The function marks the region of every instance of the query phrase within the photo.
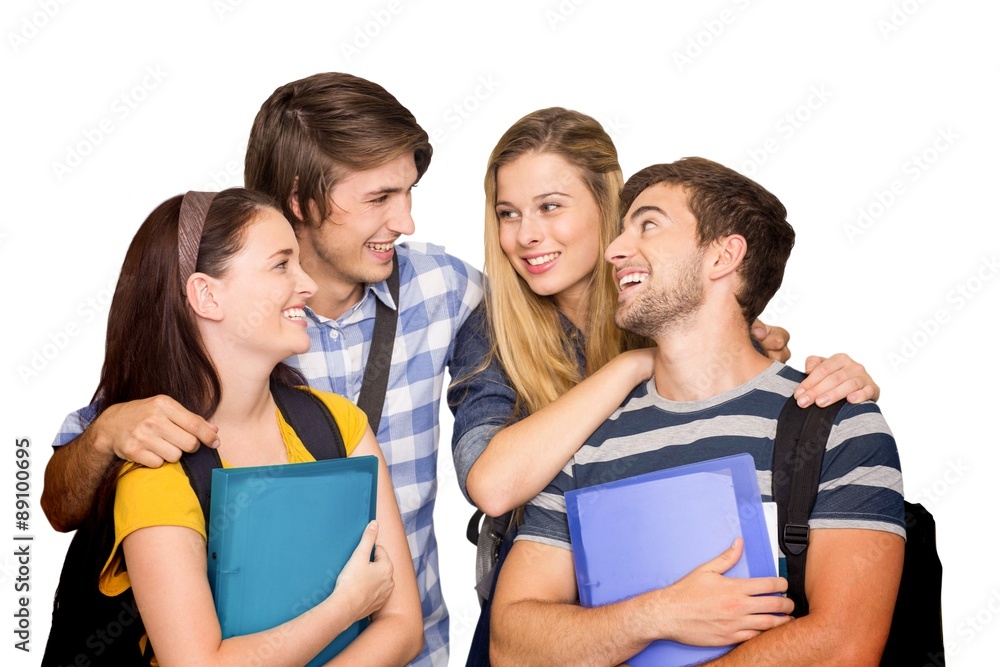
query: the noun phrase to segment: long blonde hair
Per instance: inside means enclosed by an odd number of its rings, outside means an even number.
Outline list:
[[[528,153],[544,153],[558,155],[575,167],[599,207],[598,233],[602,252],[617,235],[620,227],[619,194],[624,184],[614,143],[597,121],[581,113],[561,108],[549,108],[530,113],[519,120],[504,133],[490,156],[485,177],[485,267],[489,283],[486,299],[487,320],[492,338],[492,354],[501,362],[517,395],[516,415],[525,410],[532,413],[550,403],[582,380],[574,342],[568,339],[561,324],[559,312],[552,297],[536,295],[517,274],[500,246],[497,210],[497,169]],[[590,279],[585,351],[587,375],[594,372],[623,350],[640,345],[635,338],[617,328],[612,319],[618,298],[611,265],[598,255]]]

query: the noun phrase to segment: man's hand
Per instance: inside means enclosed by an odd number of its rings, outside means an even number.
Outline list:
[[[777,577],[755,578],[751,579],[729,578],[722,575],[739,561],[743,550],[743,541],[738,538],[730,548],[714,559],[698,567],[671,586],[647,594],[651,607],[638,618],[658,623],[652,634],[695,646],[722,646],[744,642],[767,630],[783,625],[791,620],[789,615],[795,606],[791,600],[776,594],[787,590],[787,580]]]
[[[791,351],[787,348],[790,335],[788,331],[780,327],[770,326],[757,319],[751,327],[751,333],[758,342],[763,352],[769,358],[784,363],[791,357]]]
[[[150,467],[159,467],[166,461],[175,462],[186,452],[195,451],[201,442],[212,447],[219,446],[217,429],[201,417],[190,412],[172,399],[163,395],[110,406],[80,435],[70,443],[56,448],[46,467],[41,505],[51,525],[58,531],[64,532],[76,529],[88,514],[94,501],[94,494],[115,458],[131,461]]]
[[[827,358],[812,355],[806,359],[805,372],[809,375],[795,390],[794,395],[800,407],[807,407],[814,401],[822,408],[846,397],[848,402],[856,404],[868,400],[877,401],[881,390],[862,365],[843,353],[839,353]]]
[[[171,397],[159,395],[153,397],[110,406],[95,421],[88,430],[97,428],[100,436],[94,444],[102,452],[152,468],[160,467],[164,462],[177,462],[185,452],[193,452],[202,444],[215,448],[219,445],[217,428],[201,417],[187,410]]]

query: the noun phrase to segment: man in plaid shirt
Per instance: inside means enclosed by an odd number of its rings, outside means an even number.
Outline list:
[[[358,399],[374,327],[376,300],[399,312],[383,416],[376,435],[385,455],[408,537],[422,600],[426,644],[413,665],[446,665],[448,660],[448,616],[440,585],[436,542],[432,521],[435,498],[439,402],[456,332],[482,298],[482,276],[473,268],[434,245],[394,245],[399,236],[413,232],[409,193],[429,165],[432,152],[426,132],[397,100],[378,85],[350,75],[327,72],[279,87],[262,106],[251,131],[245,166],[245,186],[268,193],[280,203],[299,240],[303,267],[320,286],[306,308],[311,351],[290,359],[313,387]],[[75,529],[89,511],[95,489],[115,456],[154,468],[202,445],[218,446],[216,427],[164,395],[109,407],[98,416],[91,405],[66,418],[54,444],[56,449],[46,469],[42,506],[54,528],[64,531]],[[394,302],[386,283],[396,254],[400,265],[399,303]]]

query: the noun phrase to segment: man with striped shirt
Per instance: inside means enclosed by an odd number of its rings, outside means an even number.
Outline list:
[[[764,501],[770,501],[772,452],[778,414],[804,374],[757,354],[746,330],[777,290],[795,238],[782,205],[771,193],[734,171],[702,158],[687,158],[675,163],[650,167],[631,177],[622,192],[623,232],[609,247],[605,257],[616,266],[620,292],[616,321],[623,328],[653,339],[657,345],[654,378],[636,388],[619,409],[594,433],[548,488],[528,505],[518,540],[503,567],[494,600],[491,655],[495,664],[618,665],[658,638],[700,646],[740,645],[711,665],[877,665],[888,633],[902,566],[905,535],[901,475],[894,439],[875,404],[846,405],[839,414],[827,443],[817,501],[810,517],[811,534],[806,584],[811,613],[795,620],[787,616],[793,605],[786,598],[761,594],[785,591],[786,583],[780,578],[732,579],[722,576],[740,557],[740,542],[672,585],[618,603],[590,609],[579,606],[564,496],[569,491],[652,471],[744,452],[754,457]]]

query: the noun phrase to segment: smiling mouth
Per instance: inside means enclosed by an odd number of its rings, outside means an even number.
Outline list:
[[[525,261],[531,266],[539,266],[552,261],[559,257],[561,255],[560,251],[530,258],[525,258]]]
[[[623,292],[631,287],[635,284],[644,283],[650,274],[643,272],[633,272],[621,277],[619,281],[619,291]]]
[[[281,312],[283,318],[294,321],[305,321],[305,311],[301,308],[294,307],[286,309]]]
[[[366,243],[365,246],[377,252],[388,252],[394,248],[394,242],[390,242],[386,243]]]

